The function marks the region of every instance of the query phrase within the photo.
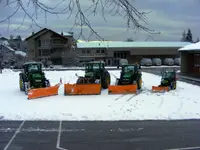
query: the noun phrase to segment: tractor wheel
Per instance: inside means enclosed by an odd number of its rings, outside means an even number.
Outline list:
[[[24,82],[22,76],[20,74],[19,82],[19,86],[21,91],[24,91],[25,89]]]
[[[103,89],[107,89],[110,84],[110,75],[108,71],[105,71],[105,73],[104,77],[105,77],[102,82],[102,87]]]
[[[79,77],[76,83],[77,84],[81,84],[85,83],[85,78],[83,77]]]
[[[172,84],[171,89],[175,90],[176,88],[176,82],[172,82]]]
[[[50,87],[50,83],[49,80],[46,79],[45,82],[45,87]]]
[[[29,86],[28,82],[24,82],[24,90],[26,95],[28,95],[29,87]]]
[[[142,87],[142,78],[140,78],[137,84],[138,86],[139,91]]]

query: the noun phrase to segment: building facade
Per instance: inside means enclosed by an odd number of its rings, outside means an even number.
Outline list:
[[[28,53],[27,51],[28,56],[28,60],[41,61],[50,61],[55,65],[60,65],[64,64],[66,58],[65,57],[67,52],[68,52],[72,49],[73,43],[73,37],[71,34],[65,35],[57,33],[49,29],[44,28],[38,32],[33,34],[29,37],[24,40],[27,41],[28,49]]]
[[[178,49],[184,46],[190,44],[187,42],[117,42],[119,41],[113,42],[105,41],[103,42],[95,41],[93,42],[83,42],[77,43],[77,49],[76,49],[80,62],[96,60],[103,60],[107,63],[106,64],[111,66],[113,65],[117,65],[120,59],[126,59],[131,63],[139,62],[143,58],[148,58],[152,59],[155,58],[159,58],[163,60],[166,58],[179,58],[180,56],[178,52]]]
[[[181,73],[189,76],[193,76],[200,77],[200,41],[199,43],[191,44],[187,46],[180,49],[179,50],[181,57]]]

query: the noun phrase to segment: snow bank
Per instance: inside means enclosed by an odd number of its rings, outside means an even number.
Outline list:
[[[200,87],[178,81],[177,90],[175,91],[171,91],[167,93],[152,93],[151,90],[152,85],[158,85],[160,82],[160,77],[147,73],[143,73],[143,90],[138,96],[128,95],[108,95],[107,90],[103,90],[101,95],[87,96],[64,96],[63,84],[60,88],[58,96],[49,97],[32,100],[27,100],[25,94],[19,91],[18,80],[19,72],[15,72],[4,70],[3,74],[0,74],[0,81],[1,85],[0,92],[0,105],[1,103],[0,115],[6,120],[71,120],[142,120],[151,119],[155,120],[160,119],[189,119],[200,118],[200,101],[198,93],[199,93]],[[85,71],[47,71],[46,74],[50,80],[52,85],[58,83],[60,78],[62,78],[64,83],[75,83],[77,78],[74,74],[83,75]],[[115,80],[115,76],[119,76],[120,71],[110,71],[111,75],[111,84],[114,84]]]

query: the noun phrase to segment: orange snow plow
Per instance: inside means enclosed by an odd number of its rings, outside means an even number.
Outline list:
[[[38,98],[51,96],[58,95],[58,90],[60,86],[60,84],[55,84],[57,85],[53,86],[41,88],[32,89],[28,91],[28,99],[34,99]]]
[[[131,85],[110,85],[108,88],[109,95],[110,94],[130,94],[135,93],[133,94],[137,93],[138,88],[137,85],[138,84],[135,84]]]
[[[76,84],[64,84],[64,94],[67,95],[96,95],[101,94],[101,89],[107,89],[110,84],[110,76],[109,72],[105,69],[105,63],[101,61],[92,61],[94,62],[89,62],[85,64],[85,75],[83,76],[78,76],[76,73],[77,79]]]
[[[152,86],[152,91],[155,92],[165,92],[169,91],[169,87],[167,86]]]
[[[96,95],[101,94],[101,84],[64,84],[64,94],[67,95]]]

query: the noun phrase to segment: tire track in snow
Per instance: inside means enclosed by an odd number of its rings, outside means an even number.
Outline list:
[[[162,104],[163,106],[164,99],[165,98],[161,97],[161,101],[158,107],[159,108],[161,108]]]

